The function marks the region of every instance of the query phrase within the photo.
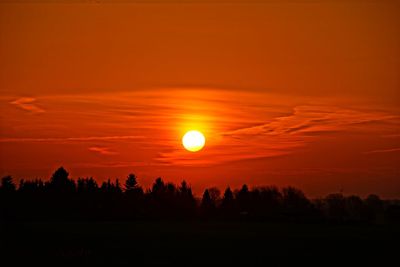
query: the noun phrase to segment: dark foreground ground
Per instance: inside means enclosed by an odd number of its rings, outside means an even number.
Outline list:
[[[137,265],[154,264],[158,265],[169,264],[179,265],[240,264],[254,264],[267,265],[272,262],[320,262],[321,267],[330,262],[345,263],[350,259],[356,262],[374,260],[382,266],[396,265],[400,260],[400,226],[356,225],[293,224],[283,223],[239,222],[156,222],[47,222],[1,223],[1,257],[0,264],[7,262],[32,264],[37,263],[51,263],[56,265],[62,263],[104,263],[109,265],[122,264]]]

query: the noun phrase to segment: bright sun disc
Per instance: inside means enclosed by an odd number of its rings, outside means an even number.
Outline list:
[[[182,143],[186,150],[193,152],[196,152],[200,150],[204,147],[205,143],[205,139],[204,135],[200,132],[195,130],[190,130],[192,131],[189,131],[184,135],[182,139]]]

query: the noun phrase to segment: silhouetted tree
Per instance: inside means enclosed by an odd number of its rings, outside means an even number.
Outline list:
[[[201,206],[202,207],[206,209],[209,207],[214,206],[215,208],[215,206],[210,196],[209,190],[207,189],[205,189],[205,190],[202,197]]]
[[[247,185],[245,183],[240,190],[236,193],[236,198],[237,206],[238,210],[241,215],[248,215],[248,214],[250,210],[250,198],[251,196]]]
[[[0,189],[2,193],[11,193],[16,191],[16,186],[11,176],[6,176],[1,179],[1,184]]]
[[[385,220],[386,218],[389,222],[399,224],[400,222],[400,201],[398,200],[394,200],[396,201],[390,201],[387,203],[387,207],[385,209]]]
[[[137,189],[138,185],[136,176],[133,174],[129,174],[125,182],[125,192],[133,191]]]
[[[121,194],[122,193],[122,189],[120,183],[119,184],[119,179],[116,179],[115,184],[115,185],[114,189],[117,194]]]
[[[124,193],[125,197],[125,203],[123,203],[124,209],[127,210],[126,218],[133,218],[142,217],[144,212],[143,207],[144,202],[143,201],[143,190],[139,185],[137,181],[137,177],[133,174],[129,174],[126,180],[124,185],[125,191]]]
[[[192,196],[191,188],[188,186],[187,182],[183,180],[181,183],[181,184],[178,189],[179,193],[183,196],[188,196],[188,195]]]
[[[20,182],[18,191],[21,193],[34,194],[44,190],[44,184],[42,180],[38,179],[31,181],[26,181],[23,179],[21,179]]]
[[[178,188],[178,194],[181,201],[186,202],[184,201],[190,202],[194,201],[194,198],[191,187],[188,185],[186,181],[182,181],[180,186]]]
[[[190,186],[186,181],[182,181],[178,186],[172,183],[166,183],[160,178],[156,179],[150,189],[145,192],[139,184],[135,175],[129,173],[122,189],[118,179],[112,181],[108,179],[99,186],[94,178],[78,178],[76,184],[65,169],[61,167],[55,171],[48,182],[44,182],[40,179],[30,180],[21,179],[18,188],[10,176],[2,177],[0,187],[0,218],[25,219],[82,219],[86,220],[99,219],[111,220],[126,219],[179,219],[195,218],[196,214],[203,218],[252,220],[257,219],[264,220],[297,221],[312,220],[317,223],[323,218],[328,221],[361,223],[368,222],[376,223],[395,222],[400,221],[400,202],[383,200],[375,195],[370,195],[364,200],[357,196],[351,196],[345,197],[341,194],[331,194],[321,199],[310,201],[301,190],[291,187],[286,187],[281,190],[274,186],[258,187],[250,190],[246,184],[232,192],[231,188],[227,187],[221,199],[220,189],[213,187],[205,190],[198,206]]]
[[[229,217],[233,215],[234,211],[234,199],[232,189],[231,191],[230,187],[227,187],[224,193],[221,204],[221,208],[223,216],[227,216]]]
[[[353,221],[351,222],[357,221],[361,221],[366,220],[367,211],[365,206],[361,198],[357,196],[351,195],[353,196],[350,196],[345,199],[346,219],[348,221]]]
[[[346,215],[345,203],[345,199],[343,195],[339,193],[334,193],[336,194],[330,194],[324,199],[325,205],[324,210],[325,214],[328,219],[338,221],[342,221],[345,219]]]
[[[221,200],[221,191],[216,187],[210,187],[212,188],[208,188],[208,191],[211,199],[215,204],[217,206]]]
[[[304,193],[300,190],[296,188],[288,186],[282,189],[283,203],[284,207],[285,215],[293,219],[298,220],[306,219],[312,215],[312,205],[310,201],[306,197]]]
[[[230,188],[231,187],[227,187],[224,193],[224,195],[222,201],[223,205],[228,205],[233,202],[233,194]]]
[[[188,185],[186,181],[182,181],[180,186],[178,187],[177,194],[177,205],[180,211],[177,211],[181,213],[182,217],[190,217],[194,216],[196,207],[196,202],[193,195],[191,187]]]
[[[1,179],[0,192],[0,222],[2,218],[3,219],[8,218],[13,218],[16,214],[17,205],[15,197],[16,197],[16,187],[11,176],[6,176]]]
[[[117,178],[114,183],[109,179],[105,182],[103,182],[100,188],[100,194],[99,201],[101,212],[101,217],[108,219],[117,219],[123,217],[122,214],[125,208],[121,206],[123,197],[122,194],[122,190],[119,184],[119,180]]]
[[[158,177],[153,184],[148,196],[149,211],[152,217],[166,216],[166,215],[170,214],[170,210],[169,208],[171,203],[167,192],[167,186],[163,181],[161,177]]]
[[[283,198],[282,194],[277,187],[273,186],[269,186],[265,187],[259,187],[259,195],[253,194],[253,200],[254,198],[256,203],[255,205],[258,216],[266,218],[272,218],[276,219],[281,216],[281,214],[283,203]]]
[[[62,167],[61,167],[55,171],[52,176],[50,180],[50,185],[53,190],[60,192],[69,192],[69,193],[75,190],[75,184],[73,180],[69,179],[69,173]]]
[[[99,208],[101,204],[100,197],[100,193],[98,185],[96,181],[91,177],[89,178],[78,178],[76,191],[77,193],[75,197],[76,203],[75,212],[75,216],[82,217],[86,219],[93,219],[97,217],[100,212]]]
[[[69,174],[63,167],[58,168],[53,174],[51,178],[51,183],[56,185],[58,184],[62,186],[68,182],[68,178]]]
[[[378,196],[374,194],[370,194],[365,200],[365,203],[367,211],[367,217],[368,221],[379,223],[382,223],[384,220],[384,204],[382,200]]]
[[[78,178],[77,183],[77,191],[78,193],[95,192],[98,190],[98,185],[96,181],[91,177],[89,178]]]
[[[208,217],[213,216],[216,210],[216,204],[211,197],[209,190],[210,189],[206,189],[203,194],[201,202],[201,212],[203,216]]]
[[[154,194],[161,194],[165,192],[166,188],[166,187],[161,177],[160,177],[156,179],[154,184],[153,184],[151,192]]]
[[[76,188],[75,181],[69,178],[69,174],[62,166],[53,173],[47,186],[49,187],[48,193],[52,200],[52,201],[48,203],[48,211],[49,215],[56,218],[71,219],[76,216],[77,211],[76,206]]]
[[[172,183],[167,183],[166,186],[166,193],[170,196],[174,196],[176,192],[176,186]]]

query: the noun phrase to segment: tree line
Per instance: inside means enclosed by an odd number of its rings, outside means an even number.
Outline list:
[[[174,219],[227,220],[253,220],[272,221],[357,223],[400,223],[400,201],[382,200],[379,196],[372,194],[364,199],[354,195],[346,196],[340,193],[330,194],[323,198],[310,200],[300,189],[292,187],[285,187],[281,189],[274,186],[257,187],[250,189],[245,184],[239,189],[233,190],[228,186],[223,193],[216,187],[205,189],[201,199],[196,199],[190,186],[184,181],[177,185],[165,182],[158,177],[149,189],[145,189],[138,184],[137,177],[133,174],[129,174],[121,186],[118,179],[114,181],[108,180],[100,185],[92,178],[79,178],[75,181],[69,177],[69,173],[62,167],[54,172],[49,181],[35,180],[21,180],[17,187],[11,176],[1,178],[0,193],[0,215],[2,220],[123,220]]]

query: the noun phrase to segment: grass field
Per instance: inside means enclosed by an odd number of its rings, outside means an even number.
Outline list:
[[[46,263],[91,263],[126,264],[136,263],[153,265],[174,264],[186,265],[201,264],[264,264],[274,261],[284,262],[293,260],[308,261],[322,257],[328,261],[355,259],[369,259],[388,260],[398,253],[400,230],[399,226],[353,225],[289,224],[249,222],[156,222],[31,222],[2,224],[1,237],[1,245],[2,261],[7,261],[31,263],[35,262]]]

